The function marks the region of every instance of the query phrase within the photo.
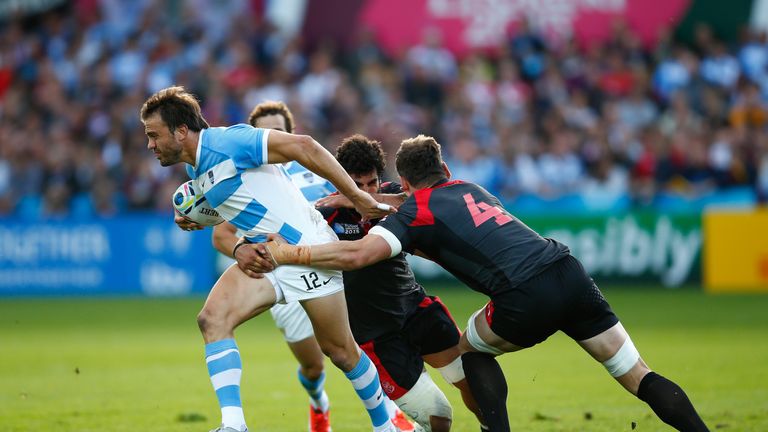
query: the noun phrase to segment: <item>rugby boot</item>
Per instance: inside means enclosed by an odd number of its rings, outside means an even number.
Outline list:
[[[330,410],[324,413],[319,409],[314,409],[310,404],[309,423],[309,432],[331,432],[330,420],[329,418]]]
[[[210,431],[211,432],[248,432],[248,431],[247,427],[245,430],[241,431],[237,429],[230,427],[224,427],[223,425],[219,427]]]
[[[396,428],[397,427],[399,431],[404,432],[413,432],[417,431],[415,426],[406,416],[402,410],[397,409],[395,417],[390,420]]]

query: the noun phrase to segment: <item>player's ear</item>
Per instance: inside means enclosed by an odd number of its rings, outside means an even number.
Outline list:
[[[451,177],[451,172],[446,163],[444,162],[442,162],[442,168],[447,178],[450,179]]]
[[[410,194],[411,190],[411,186],[410,183],[403,177],[401,176],[399,177],[402,190],[407,194]]]
[[[189,130],[187,126],[188,125],[182,124],[177,127],[174,131],[174,136],[177,140],[181,141],[182,140],[186,137]]]

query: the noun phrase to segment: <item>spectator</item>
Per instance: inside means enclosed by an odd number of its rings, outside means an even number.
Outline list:
[[[706,25],[697,27],[694,45],[677,45],[667,28],[658,47],[643,47],[627,25],[618,23],[608,41],[582,49],[572,39],[560,46],[547,44],[545,35],[525,21],[512,31],[498,57],[477,52],[460,59],[442,45],[442,35],[434,28],[425,29],[422,42],[394,61],[386,56],[372,32],[362,31],[354,45],[342,51],[322,42],[309,51],[298,36],[278,31],[278,26],[252,10],[252,1],[238,0],[199,8],[200,0],[165,3],[154,0],[94,0],[69,4],[28,21],[10,20],[0,30],[0,213],[26,216],[111,215],[124,209],[167,211],[167,198],[160,195],[185,179],[183,169],[159,171],[151,155],[142,148],[136,109],[150,92],[174,83],[186,86],[201,98],[206,116],[215,125],[242,122],[249,107],[269,98],[291,103],[304,132],[331,147],[343,136],[361,132],[382,141],[391,158],[399,140],[422,132],[444,138],[455,175],[475,181],[509,199],[523,194],[550,197],[572,194],[635,197],[637,203],[653,203],[658,192],[711,193],[725,187],[746,186],[766,198],[765,129],[768,125],[768,54],[765,34],[748,33],[731,52]]]

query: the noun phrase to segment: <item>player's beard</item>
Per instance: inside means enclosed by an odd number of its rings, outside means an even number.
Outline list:
[[[170,166],[176,164],[180,161],[181,157],[182,148],[180,147],[176,149],[170,149],[165,152],[161,152],[159,155],[159,159],[161,166],[165,167]]]

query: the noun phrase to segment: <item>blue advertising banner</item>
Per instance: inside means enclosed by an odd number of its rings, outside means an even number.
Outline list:
[[[22,223],[7,219],[0,223],[0,295],[135,295],[168,296],[208,292],[214,281],[214,253],[210,240],[210,230],[187,232],[180,230],[167,216],[145,215],[132,216],[84,222],[69,220]]]

